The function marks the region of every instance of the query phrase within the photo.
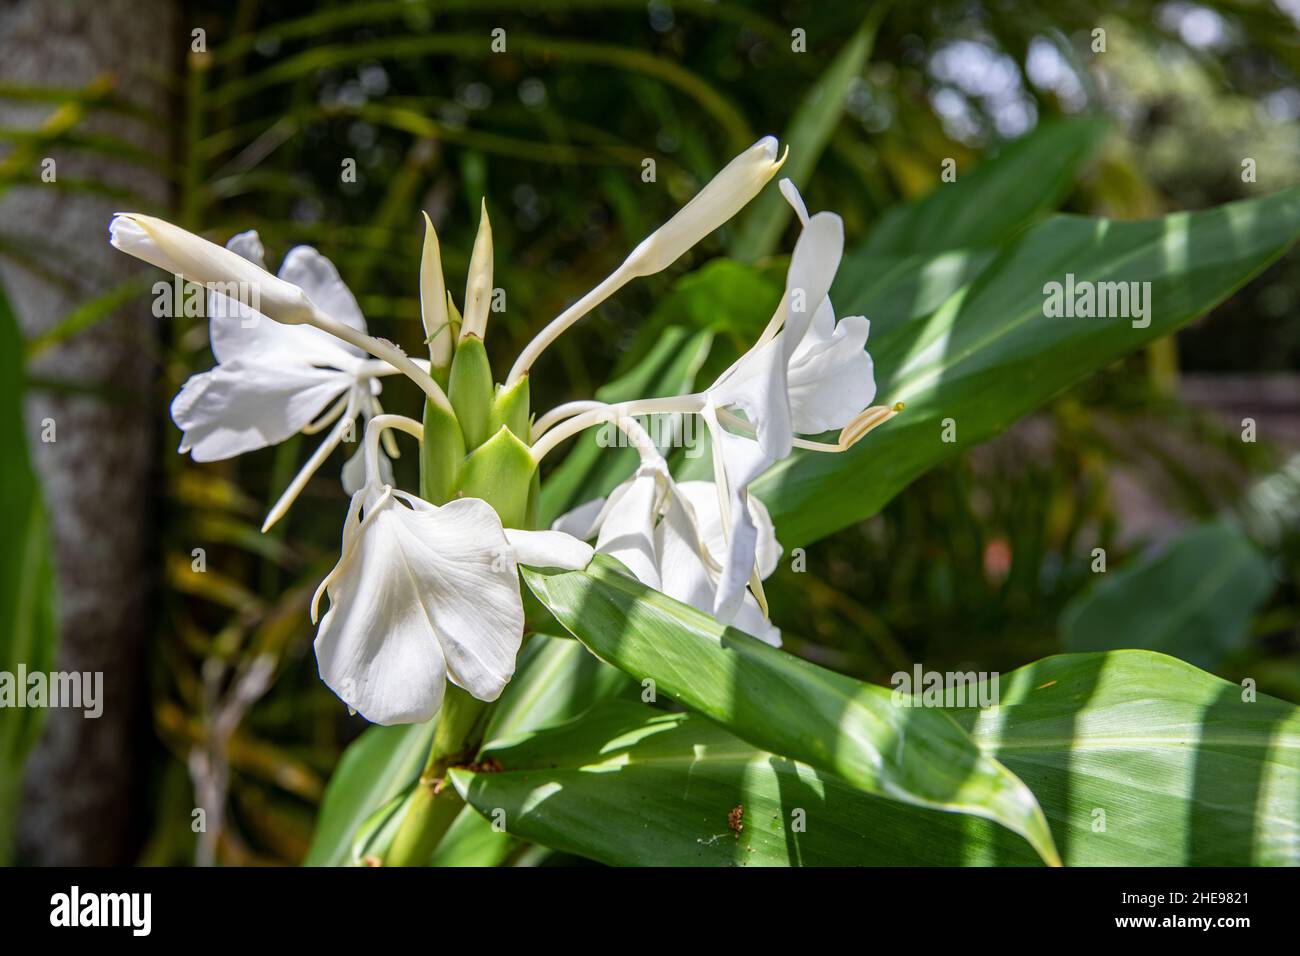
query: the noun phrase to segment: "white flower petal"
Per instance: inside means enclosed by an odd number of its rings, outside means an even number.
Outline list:
[[[706,405],[703,414],[714,447],[715,479],[728,503],[727,546],[714,607],[714,616],[723,623],[729,623],[737,612],[744,596],[757,559],[758,530],[748,503],[748,485],[775,461],[754,440],[729,433],[718,423],[714,409]]]
[[[557,568],[565,570],[582,570],[588,566],[595,551],[591,546],[571,535],[557,531],[531,531],[515,529],[505,529],[505,535],[514,551],[517,563],[540,568]]]
[[[286,255],[279,271],[279,277],[302,288],[316,305],[328,315],[364,333],[367,331],[366,323],[355,298],[342,280],[334,264],[313,247],[303,245],[292,248]]]
[[[795,212],[801,224],[806,226],[809,220],[809,216],[805,202],[794,183],[788,178],[782,178],[779,182],[779,189],[784,197]]]
[[[665,594],[708,614],[712,614],[716,593],[716,577],[701,556],[702,540],[688,501],[681,497],[670,493],[665,501],[662,520],[656,530],[656,542],[662,573],[661,589]]]
[[[194,461],[214,461],[282,442],[319,416],[326,407],[352,385],[352,377],[344,372],[308,367],[276,367],[235,361],[191,377],[171,404],[172,418],[185,434],[179,452],[191,452]]]
[[[612,493],[604,509],[605,516],[598,531],[596,550],[620,560],[638,580],[657,590],[660,586],[660,576],[654,546],[654,526],[661,495],[659,474],[653,469],[642,469]]]
[[[791,358],[788,369],[787,382],[794,432],[802,434],[818,434],[825,431],[841,429],[873,401],[876,391],[872,359],[865,347],[869,332],[869,321],[862,316],[849,316],[835,323],[829,297],[824,302],[810,330]]]
[[[225,247],[262,269],[266,270],[264,247],[256,230],[249,230],[235,234],[227,242]]]
[[[331,606],[322,619],[314,643],[321,679],[349,706],[372,722],[386,725],[427,721],[438,712],[445,692],[446,664],[442,649],[433,636],[413,582],[398,566],[400,560],[390,527],[368,522],[363,531],[356,524],[358,496],[349,512],[343,548],[347,568],[328,586]]]
[[[306,325],[288,325],[272,320],[241,302],[216,291],[209,291],[208,310],[211,346],[219,364],[239,359],[266,363],[331,366],[346,370],[353,369],[364,356],[362,351],[319,329]],[[233,235],[226,248],[264,269],[264,251],[256,230]]]
[[[842,219],[833,213],[821,212],[811,217],[805,225],[796,244],[788,272],[785,299],[786,314],[781,333],[787,358],[797,349],[822,302],[827,297],[842,257],[844,241]]]
[[[727,549],[725,536],[715,483],[708,481],[686,481],[675,484],[676,490],[687,500],[692,510],[699,535],[712,559],[720,566],[724,561]],[[776,538],[774,526],[767,507],[757,496],[750,494],[747,499],[751,517],[757,530],[756,561],[761,579],[766,579],[774,572],[783,551]]]
[[[356,451],[349,456],[341,471],[341,484],[346,494],[353,495],[366,484],[366,477],[364,455],[364,443],[357,442]],[[381,483],[389,485],[395,484],[392,464],[381,444],[377,449],[379,472]]]
[[[457,499],[440,508],[398,491],[377,497],[359,527],[355,523],[357,499],[376,497],[373,486],[355,495],[340,565],[326,585],[332,605],[322,620],[315,645],[323,679],[342,696],[344,686],[352,694],[343,698],[369,719],[382,724],[427,720],[440,706],[444,676],[482,700],[495,700],[512,675],[523,632],[523,612],[513,551],[493,509],[480,499]]]
[[[438,508],[407,495],[400,495],[409,502],[418,502],[421,508],[409,513],[401,524],[402,555],[408,557],[411,574],[420,582],[421,597],[447,660],[449,679],[483,701],[495,700],[511,678],[522,638],[524,619],[514,554],[495,511],[482,499],[460,498]]]
[[[695,523],[700,511],[694,507],[697,499],[706,509],[709,505],[702,499],[705,493],[713,497],[712,510],[717,527],[718,545],[723,547],[714,486],[708,482],[686,482],[676,487],[683,492],[688,484],[692,489],[681,496],[671,496],[664,510],[664,518],[657,531],[662,570],[664,593],[709,614],[713,613],[717,588],[717,577],[700,557],[701,530]],[[780,646],[780,632],[764,616],[752,594],[746,591],[730,625],[774,646]]]
[[[705,393],[709,402],[714,408],[728,408],[743,412],[745,418],[756,430],[757,443],[773,461],[786,457],[792,449],[793,428],[787,391],[787,360],[780,335],[750,352]]]

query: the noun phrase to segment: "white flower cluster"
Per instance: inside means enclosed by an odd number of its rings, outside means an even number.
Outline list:
[[[835,318],[828,293],[843,252],[842,220],[830,212],[809,216],[792,182],[780,186],[803,226],[787,274],[786,291],[758,342],[705,390],[694,394],[609,405],[577,401],[541,415],[526,435],[530,469],[567,438],[589,427],[615,421],[641,453],[640,468],[608,496],[565,514],[549,532],[507,528],[489,502],[469,495],[435,503],[395,488],[389,458],[398,452],[390,428],[427,440],[420,422],[384,412],[379,403],[381,377],[401,372],[415,381],[440,413],[456,414],[441,384],[454,346],[449,323],[456,310],[443,285],[437,238],[428,224],[421,273],[421,300],[432,358],[417,361],[367,331],[365,319],[332,263],[309,246],[291,249],[276,276],[267,272],[256,232],[239,233],[223,248],[155,217],[119,213],[109,226],[114,247],[209,288],[210,337],[217,366],[187,380],[171,407],[183,435],[180,449],[199,461],[220,460],[283,441],[296,433],[330,430],[268,515],[265,528],[278,520],[360,416],[366,436],[342,471],[350,499],[339,562],[322,583],[311,608],[314,621],[322,593],[330,598],[314,641],[321,677],[346,703],[374,723],[425,721],[438,712],[448,679],[482,700],[495,700],[512,676],[525,625],[517,566],[584,569],[595,549],[619,559],[640,581],[775,645],[781,638],[769,621],[761,583],[775,568],[781,552],[767,509],[747,492],[753,479],[797,447],[842,452],[895,410],[870,406],[875,390],[865,317]],[[631,279],[661,271],[749,202],[780,168],[776,141],[768,136],[734,159],[691,202],[640,244],[616,271],[554,320],[521,352],[502,389],[517,385],[556,337]],[[666,461],[632,416],[664,412],[700,415],[710,433],[715,481],[673,481]],[[485,208],[470,266],[460,340],[484,336],[492,268],[491,234]],[[805,437],[840,429],[835,444]]]

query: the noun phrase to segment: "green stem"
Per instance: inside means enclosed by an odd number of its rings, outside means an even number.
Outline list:
[[[472,761],[480,747],[490,711],[487,703],[478,700],[463,690],[450,683],[438,717],[438,723],[429,755],[406,813],[384,862],[390,866],[422,866],[427,864],[438,844],[463,806],[463,800],[446,779],[447,769]]]

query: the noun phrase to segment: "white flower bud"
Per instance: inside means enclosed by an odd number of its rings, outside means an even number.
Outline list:
[[[440,256],[439,242],[431,221],[425,212],[424,217],[426,228],[422,254],[420,274],[420,297],[423,322],[432,362],[435,367],[444,368],[450,364],[452,349],[452,341],[447,304],[447,295]]]
[[[736,157],[725,167],[685,206],[668,221],[643,241],[632,253],[625,264],[631,275],[646,276],[663,270],[706,236],[731,218],[754,197],[782,166],[785,157],[777,158],[778,142],[773,136],[767,136]]]
[[[485,200],[482,204],[480,222],[469,264],[462,325],[460,335],[461,340],[470,335],[484,338],[493,289],[493,273],[494,261],[491,228]]]
[[[205,286],[220,285],[222,292],[276,321],[288,324],[304,323],[312,317],[314,307],[302,288],[273,275],[236,253],[161,219],[136,213],[117,213],[110,222],[110,241],[114,247],[153,265]]]

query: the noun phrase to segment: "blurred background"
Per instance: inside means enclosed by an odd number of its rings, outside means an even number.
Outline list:
[[[421,352],[417,278],[423,208],[439,230],[449,289],[460,289],[483,197],[487,198],[507,311],[493,315],[487,342],[499,375],[535,330],[603,276],[734,154],[768,132],[788,142],[808,206],[842,214],[851,249],[868,238],[886,210],[934,191],[945,158],[963,175],[1061,119],[1089,131],[1073,159],[1024,176],[1040,207],[1130,220],[1270,193],[1300,182],[1300,5],[1295,1],[1040,3],[1015,2],[854,3],[603,0],[377,0],[373,2],[115,0],[0,3],[0,304],[4,341],[0,666],[105,672],[105,716],[92,722],[70,711],[0,711],[0,861],[33,863],[284,864],[303,860],[323,789],[344,747],[363,727],[317,679],[306,602],[336,557],[343,509],[336,454],[272,533],[259,534],[262,517],[313,446],[311,437],[208,466],[181,457],[166,406],[187,377],[212,365],[203,317],[154,318],[150,288],[160,275],[108,248],[106,222],[117,208],[157,213],[216,240],[256,227],[274,267],[293,244],[315,244],[336,263],[376,333]],[[933,669],[1005,670],[1061,650],[1148,645],[1288,700],[1300,700],[1300,257],[1291,252],[1203,320],[1075,387],[1001,436],[932,470],[870,519],[808,547],[804,575],[785,561],[767,589],[789,651],[878,684],[921,658]],[[713,345],[691,375],[727,364],[743,341],[745,303],[693,303],[676,286],[683,274],[720,255],[778,275],[793,233],[761,203],[664,274],[631,285],[562,339],[534,374],[534,408],[586,396],[646,356],[645,328],[707,328]],[[418,408],[415,388],[390,378],[383,397],[390,411]],[[192,808],[215,808],[220,823],[197,840]],[[842,285],[872,271],[870,254],[846,261]],[[414,486],[414,455],[397,462],[398,476]]]

